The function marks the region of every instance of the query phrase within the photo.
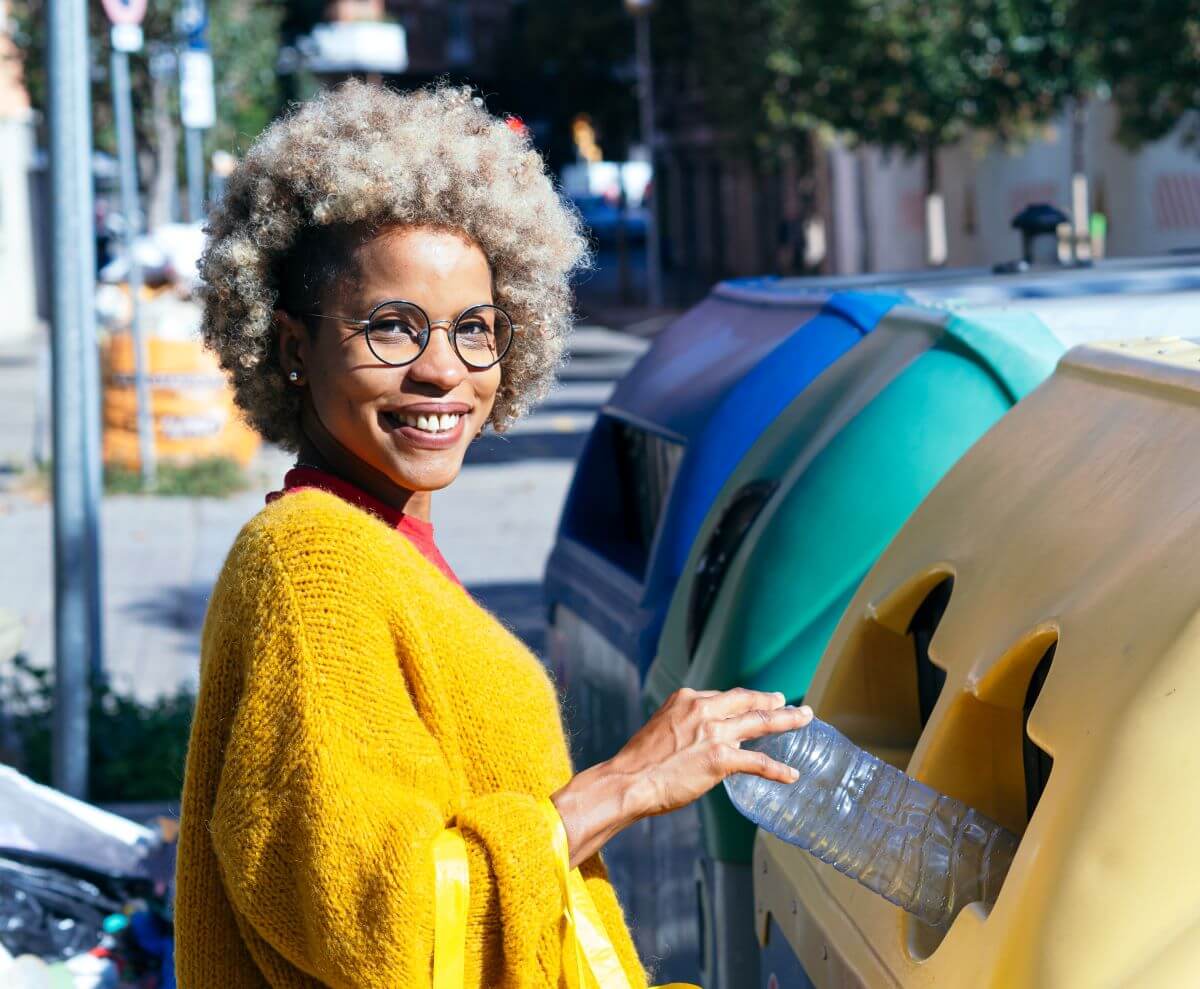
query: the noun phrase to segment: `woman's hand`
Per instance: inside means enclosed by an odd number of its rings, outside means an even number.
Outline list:
[[[566,828],[573,866],[591,856],[623,828],[643,818],[669,812],[693,802],[732,773],[749,773],[782,783],[793,783],[799,778],[795,770],[756,751],[740,748],[743,741],[802,727],[813,719],[810,707],[786,707],[783,695],[739,689],[724,692],[683,689],[674,693],[613,759],[583,771],[552,797]]]

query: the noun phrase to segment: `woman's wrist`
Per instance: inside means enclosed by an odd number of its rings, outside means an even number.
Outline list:
[[[651,802],[648,798],[646,781],[640,776],[622,772],[610,761],[601,763],[581,772],[551,797],[563,821],[568,840],[571,868],[575,867],[599,851],[620,831],[646,816]]]

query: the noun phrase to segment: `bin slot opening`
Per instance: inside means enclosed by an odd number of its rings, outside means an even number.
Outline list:
[[[599,417],[580,459],[563,518],[562,533],[639,581],[643,578],[671,488],[683,456],[683,445],[603,414]]]
[[[689,602],[685,637],[688,660],[692,661],[719,593],[727,571],[747,534],[778,487],[778,482],[773,480],[761,480],[747,483],[730,499],[717,523],[713,528],[698,562]]]
[[[1049,647],[1032,674],[1023,704],[1023,754],[1026,800],[1027,820],[1031,819],[1047,783],[1053,766],[1053,758],[1033,741],[1028,734],[1028,720],[1050,670],[1057,643]]]
[[[953,578],[946,578],[931,591],[912,618],[908,631],[913,643],[915,654],[918,701],[921,727],[927,724],[946,681],[946,671],[931,661],[929,651],[931,641],[949,603],[953,587]]]
[[[922,574],[898,590],[859,621],[833,665],[828,684],[820,700],[818,714],[859,745],[901,769],[905,769],[944,686],[947,674],[930,659],[930,647],[951,600],[954,581],[945,571]]]
[[[1048,678],[1057,646],[1057,630],[1043,626],[1026,635],[989,666],[975,689],[958,692],[931,726],[919,765],[912,766],[911,773],[933,789],[958,799],[1023,838],[1053,768],[1053,757],[1029,737],[1029,719]],[[914,918],[905,917],[908,949],[915,959],[924,960],[937,950],[947,932],[926,927]]]

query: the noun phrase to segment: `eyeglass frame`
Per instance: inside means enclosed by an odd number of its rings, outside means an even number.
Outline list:
[[[355,333],[362,333],[373,356],[382,363],[390,367],[406,367],[418,361],[427,348],[434,329],[439,326],[446,327],[447,337],[457,357],[468,369],[482,371],[497,366],[508,353],[517,333],[524,329],[523,324],[516,324],[506,310],[493,303],[476,303],[465,308],[452,320],[432,321],[423,307],[412,301],[401,299],[391,299],[380,302],[372,308],[365,319],[357,319],[340,315],[311,312],[306,315],[318,318],[338,321],[358,327]],[[411,359],[398,363],[387,360],[377,353],[371,343],[369,327],[376,314],[386,306],[403,305],[412,307],[424,318],[427,327],[421,347]],[[471,311],[485,307],[498,310],[509,321],[511,333],[505,348],[490,364],[482,366],[469,362],[458,348],[456,336],[459,321]]]

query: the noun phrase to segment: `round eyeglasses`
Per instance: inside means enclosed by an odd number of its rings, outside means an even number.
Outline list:
[[[391,366],[404,366],[417,360],[427,347],[433,328],[440,326],[446,329],[451,345],[464,364],[475,370],[485,370],[497,364],[506,354],[516,333],[520,329],[500,307],[490,304],[480,304],[469,307],[452,320],[430,321],[424,310],[417,304],[402,300],[381,302],[371,310],[366,319],[357,319],[336,315],[309,313],[313,317],[338,321],[358,327],[373,355],[380,361]]]

